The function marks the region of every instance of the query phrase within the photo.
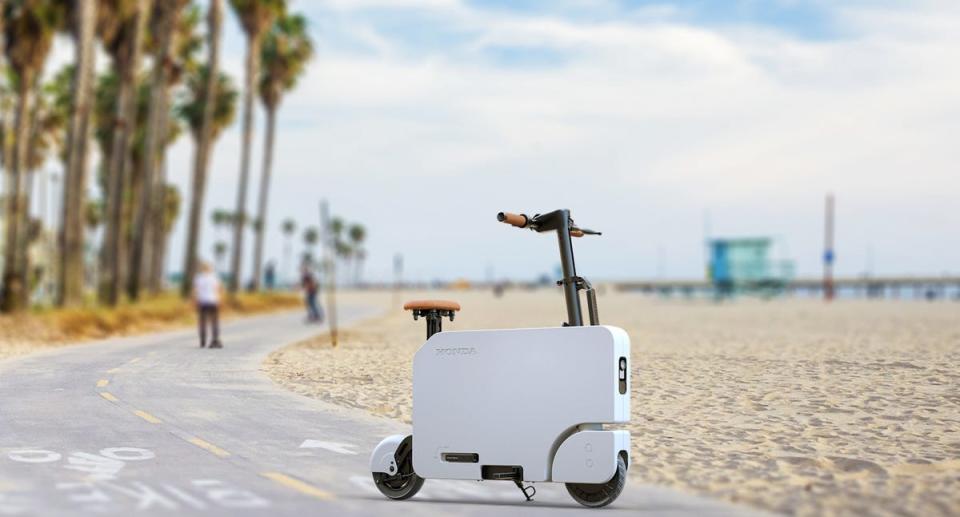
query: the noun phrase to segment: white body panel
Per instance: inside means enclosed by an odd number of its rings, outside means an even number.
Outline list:
[[[550,481],[554,472],[553,458],[563,442],[581,426],[599,428],[599,424],[628,422],[630,414],[630,340],[622,329],[605,325],[531,329],[440,332],[429,339],[416,354],[414,361],[413,462],[415,471],[423,478],[482,479],[483,465],[522,467],[525,481]],[[472,463],[444,461],[444,453],[477,454],[478,462]],[[621,394],[618,375],[620,358],[626,361],[625,392]],[[573,475],[577,470],[563,466],[562,475]],[[610,442],[618,446],[624,445],[621,437]]]

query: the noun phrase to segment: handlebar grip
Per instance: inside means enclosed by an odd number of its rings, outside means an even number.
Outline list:
[[[497,220],[504,223],[509,224],[516,227],[522,228],[526,227],[529,222],[529,218],[523,214],[516,214],[503,212],[499,212],[497,216]]]

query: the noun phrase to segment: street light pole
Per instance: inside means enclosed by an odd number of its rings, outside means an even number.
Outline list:
[[[823,289],[825,301],[833,301],[835,294],[833,275],[833,266],[835,258],[834,247],[834,218],[835,204],[833,194],[828,194],[826,198],[825,209],[824,249],[823,262]]]
[[[325,199],[320,201],[320,213],[322,237],[322,248],[323,262],[325,269],[324,273],[327,279],[328,309],[328,323],[331,339],[331,345],[335,348],[338,344],[337,313],[336,302],[336,290],[335,263],[332,252],[333,242],[333,237],[330,225],[329,207]]]

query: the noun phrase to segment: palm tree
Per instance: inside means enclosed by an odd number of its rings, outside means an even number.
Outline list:
[[[258,218],[265,221],[267,217],[268,194],[270,186],[277,111],[281,102],[283,95],[294,87],[306,68],[307,63],[313,55],[313,45],[308,34],[306,18],[301,15],[280,16],[266,34],[261,49],[261,59],[264,64],[260,79],[260,98],[267,115],[267,130],[265,138],[263,164],[259,193]],[[254,264],[254,288],[259,289],[260,285],[264,239],[264,233],[261,227],[256,233]]]
[[[163,204],[161,208],[159,220],[160,224],[157,230],[159,230],[162,240],[166,241],[173,229],[175,223],[179,216],[182,204],[182,199],[178,188],[172,184],[164,184],[162,190],[163,190],[161,198]],[[165,261],[166,251],[166,247],[160,247],[153,250],[154,255],[155,269],[158,273],[159,277],[155,280],[158,285],[153,289],[155,293],[159,291],[163,280],[162,272]]]
[[[9,100],[12,96],[6,83],[7,74],[4,66],[5,48],[5,15],[6,9],[0,4],[0,169],[6,170],[9,157],[9,153],[7,144],[8,140],[7,136],[9,133],[6,122],[6,114]],[[7,193],[7,184],[4,184],[4,194]],[[4,174],[2,179],[6,180],[6,174]],[[0,202],[0,210],[4,209]]]
[[[343,219],[339,217],[333,217],[330,222],[330,228],[331,236],[334,242],[338,241],[342,239],[342,235],[345,228],[345,223]]]
[[[6,9],[0,6],[0,73],[2,73],[2,67],[3,59],[5,55],[5,15]]]
[[[253,100],[259,73],[261,40],[265,30],[271,26],[274,20],[284,14],[286,0],[230,0],[231,6],[236,14],[247,37],[246,62],[244,96],[243,137],[236,213],[241,214],[246,213],[246,201],[250,156],[253,134]],[[243,225],[238,225],[234,232],[229,290],[232,295],[239,289],[243,246]]]
[[[283,273],[285,281],[289,281],[290,273],[289,268],[290,264],[291,244],[291,240],[297,228],[295,220],[288,218],[283,221],[282,226],[282,231],[285,238],[283,258]]]
[[[3,66],[2,60],[0,63],[0,166],[5,172],[9,172],[11,167],[12,155],[12,136],[13,132],[11,119],[12,114],[15,110],[15,103],[16,97],[13,91],[13,86],[9,80],[11,76]],[[4,178],[6,182],[4,186],[4,194],[7,194],[9,189],[9,175],[5,173]],[[2,46],[2,37],[0,37],[0,46]]]
[[[154,3],[150,26],[150,32],[153,42],[152,56],[154,60],[152,76],[150,80],[149,108],[145,131],[142,170],[140,176],[141,186],[132,234],[130,256],[130,272],[128,276],[127,293],[129,298],[136,300],[139,296],[148,221],[152,219],[156,220],[158,213],[153,213],[155,197],[154,193],[155,171],[161,149],[167,137],[168,123],[167,119],[171,69],[171,56],[178,19],[188,0],[163,0]]]
[[[28,166],[28,146],[31,133],[30,120],[32,92],[51,48],[53,38],[65,19],[64,4],[56,0],[7,0],[0,7],[3,11],[5,51],[11,71],[16,75],[18,98],[14,134],[15,142],[11,164],[11,179],[7,210],[5,258],[3,268],[3,287],[0,293],[0,309],[7,311],[21,310],[26,306],[28,295],[28,277],[27,232],[29,224],[27,210],[29,200],[24,193]]]
[[[198,31],[202,17],[200,9],[195,5],[190,5],[179,18],[175,27],[170,56],[170,72],[167,76],[167,89],[182,84],[188,75],[196,72],[199,66],[196,56],[203,47],[204,39]],[[166,249],[168,242],[168,233],[159,228],[160,218],[154,217],[148,219],[147,233],[152,239],[145,249],[160,250],[152,253],[148,275],[148,286],[152,294],[159,292],[162,287],[162,281],[165,264]],[[166,203],[165,197],[166,189],[157,189],[156,185],[165,185],[167,174],[165,152],[181,132],[177,132],[169,137],[161,148],[158,163],[162,164],[159,168],[159,173],[155,179],[155,188],[158,193],[152,201],[151,213],[158,213]],[[181,128],[179,123],[172,124],[171,128]]]
[[[218,271],[222,271],[223,266],[222,262],[225,257],[227,250],[227,243],[221,240],[215,242],[213,251]]]
[[[103,223],[104,209],[102,201],[96,200],[89,200],[84,207],[83,221],[88,231],[93,232],[97,230],[101,225]]]
[[[191,202],[188,223],[188,233],[183,267],[184,277],[181,287],[181,296],[186,297],[190,294],[197,263],[197,248],[199,243],[201,227],[200,218],[202,213],[210,151],[215,137],[217,107],[223,107],[220,97],[218,84],[221,80],[226,86],[230,81],[219,72],[220,49],[220,37],[222,29],[222,0],[211,0],[207,16],[207,47],[208,51],[207,66],[197,70],[197,76],[190,79],[200,79],[193,82],[188,81],[188,85],[197,87],[188,89],[195,94],[193,99],[200,101],[193,104],[191,120],[188,124],[196,141],[191,189]],[[221,129],[232,121],[235,101],[231,101],[229,110],[230,114],[220,128]],[[220,225],[226,222],[224,211],[220,211]],[[181,107],[181,116],[185,113]]]
[[[319,231],[316,227],[312,227],[304,228],[303,237],[305,247],[304,258],[304,262],[309,264],[313,262],[314,254],[314,249],[319,239]]]
[[[97,0],[78,0],[74,6],[74,24],[73,33],[76,65],[74,69],[72,92],[72,113],[69,127],[63,198],[63,229],[60,258],[58,305],[75,306],[82,303],[84,284],[84,246],[85,236],[83,212],[86,203],[87,157],[95,65],[94,43]]]
[[[34,186],[40,186],[40,216],[30,220],[28,228],[28,254],[32,245],[41,245],[44,249],[44,253],[37,265],[31,265],[29,272],[28,292],[33,292],[37,286],[44,285],[46,294],[54,294],[56,265],[52,264],[56,259],[54,231],[46,223],[48,213],[46,209],[47,187],[50,176],[40,169],[53,156],[59,155],[62,160],[66,159],[64,148],[64,137],[70,114],[70,86],[72,75],[72,67],[67,66],[56,74],[49,82],[42,83],[37,79],[33,94],[34,99],[31,117],[27,161],[28,181],[26,191],[26,199],[30,200]]]
[[[359,285],[362,266],[362,262],[366,258],[365,251],[362,247],[366,237],[366,230],[364,226],[360,224],[351,224],[347,232],[354,261],[355,273],[354,283]]]
[[[100,294],[101,301],[112,306],[118,302],[122,275],[121,265],[125,263],[122,242],[125,182],[129,160],[133,130],[136,126],[137,100],[136,76],[139,69],[142,43],[151,0],[101,0],[103,3],[99,19],[106,49],[111,56],[119,80],[119,84],[107,173],[106,228],[105,241],[101,251]]]
[[[229,216],[227,211],[222,209],[215,209],[211,215],[211,219],[215,229],[216,233],[216,240],[221,240],[221,228],[229,225],[228,220]]]
[[[65,149],[64,135],[71,109],[70,100],[70,79],[73,73],[72,67],[68,66],[56,74],[49,82],[42,84],[38,81],[35,90],[33,111],[31,117],[31,131],[29,149],[27,160],[27,170],[34,173],[40,169],[49,158],[59,154],[62,161],[66,159],[66,154],[59,152]]]
[[[143,178],[141,173],[144,155],[144,148],[146,129],[145,124],[149,110],[151,88],[147,79],[142,77],[136,90],[134,126],[131,130],[131,144],[127,155],[125,169],[128,173],[124,180],[125,186],[122,194],[120,248],[125,251],[129,248],[134,213],[140,204],[140,192]],[[96,89],[94,113],[94,135],[102,157],[107,157],[111,151],[116,131],[114,116],[117,107],[118,93],[121,88],[120,79],[115,73],[109,71],[99,78]],[[109,162],[101,161],[97,177],[106,205],[109,205]],[[178,133],[176,126],[172,124],[168,137],[172,140]],[[109,227],[109,213],[106,214],[105,227]],[[105,230],[104,242],[107,236]]]
[[[194,169],[191,190],[191,202],[188,223],[188,231],[184,261],[184,280],[181,286],[181,295],[185,297],[190,295],[192,288],[192,280],[195,272],[201,227],[200,218],[202,214],[210,152],[214,143],[224,129],[232,123],[236,113],[236,102],[238,94],[229,77],[225,73],[217,72],[213,88],[209,89],[213,64],[209,66],[201,66],[187,78],[186,94],[177,108],[178,116],[186,123],[195,142]],[[213,214],[215,228],[228,224],[228,212],[218,209]]]

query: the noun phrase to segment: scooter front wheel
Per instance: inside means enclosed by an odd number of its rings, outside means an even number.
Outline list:
[[[618,498],[624,487],[626,482],[626,464],[622,456],[618,458],[616,471],[613,477],[608,482],[597,484],[575,483],[566,483],[565,485],[570,495],[579,503],[584,506],[592,508],[599,508],[608,505]]]
[[[413,497],[420,489],[424,483],[424,479],[412,472],[406,476],[396,475],[390,476],[385,473],[373,473],[373,478],[377,487],[382,494],[391,499],[396,500],[404,500]]]
[[[424,480],[413,471],[412,450],[412,436],[408,436],[401,443],[395,454],[395,460],[398,472],[391,474],[380,472],[374,472],[373,477],[375,484],[381,493],[392,500],[403,500],[413,497],[423,485]]]

